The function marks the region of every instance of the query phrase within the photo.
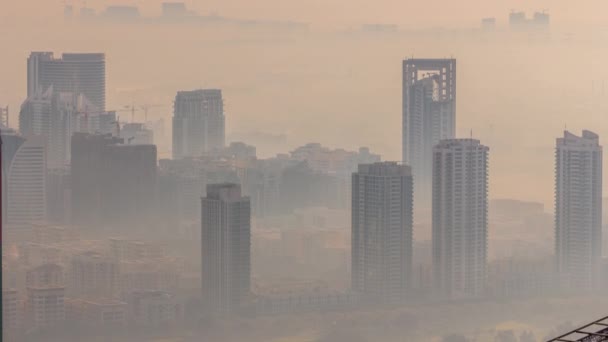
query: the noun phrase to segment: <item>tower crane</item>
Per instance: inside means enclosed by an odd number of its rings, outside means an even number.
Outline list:
[[[148,111],[150,108],[161,107],[165,107],[168,105],[160,104],[144,104],[139,107],[144,111],[144,124],[147,123]]]

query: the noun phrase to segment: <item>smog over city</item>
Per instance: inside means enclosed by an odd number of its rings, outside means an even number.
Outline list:
[[[2,342],[70,342],[93,341],[136,342],[473,342],[608,341],[608,211],[603,204],[608,182],[603,182],[603,146],[608,136],[608,5],[605,1],[477,0],[349,0],[0,0],[1,284]]]

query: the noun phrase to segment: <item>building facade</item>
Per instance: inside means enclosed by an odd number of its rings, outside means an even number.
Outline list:
[[[8,196],[8,177],[11,164],[18,150],[25,141],[25,139],[14,130],[6,127],[0,127],[0,133],[2,141],[1,147],[2,151],[2,170],[1,174],[2,180],[2,203],[4,203],[1,208],[2,212],[2,223],[7,224]]]
[[[433,147],[441,140],[454,138],[455,133],[456,111],[456,59],[405,59],[403,63],[402,114],[402,161],[406,164],[411,166],[413,174],[416,180],[416,197],[418,201],[426,203],[431,196],[431,188]]]
[[[352,177],[352,284],[353,290],[372,299],[393,303],[403,300],[407,292],[412,272],[413,216],[413,179],[410,167],[392,162],[361,164]]]
[[[565,286],[578,291],[590,290],[598,284],[599,279],[598,268],[601,257],[602,228],[601,224],[602,210],[602,148],[599,144],[599,136],[585,129],[580,137],[565,130],[564,136],[556,139],[555,186],[555,250],[557,271]]]
[[[118,294],[120,275],[120,271],[118,262],[111,258],[95,252],[86,252],[74,256],[71,261],[69,268],[68,289],[68,293],[71,298],[80,297],[113,298]]]
[[[77,133],[72,136],[71,164],[72,217],[75,224],[90,226],[98,226],[102,224],[134,227],[143,225],[151,219],[155,199],[157,152],[155,145],[123,145],[123,139],[114,137],[108,134],[102,135],[96,135],[81,133]]]
[[[225,122],[223,98],[221,90],[217,89],[201,89],[190,91],[179,91],[176,96],[174,104],[173,129],[173,159],[180,159],[186,157],[198,157],[210,151],[223,148],[225,144]]]
[[[57,92],[70,92],[76,94],[81,93],[85,95],[98,110],[104,111],[106,90],[105,79],[105,54],[101,53],[64,53],[61,58],[55,58],[52,52],[32,52],[27,61],[27,94],[28,98],[39,92],[44,92],[52,85]]]
[[[214,313],[227,314],[241,311],[250,294],[251,270],[251,233],[250,220],[251,214],[249,198],[242,196],[240,185],[231,183],[207,185],[207,196],[202,199],[202,211],[201,215],[202,231],[201,235],[202,243],[202,281],[203,301],[206,308]]]
[[[8,226],[12,228],[17,228],[29,225],[34,222],[45,221],[47,217],[46,196],[46,161],[46,145],[44,141],[41,137],[29,137],[17,149],[8,167],[7,180],[7,189],[6,193],[7,197],[6,207],[7,221]]]
[[[27,288],[27,308],[26,306],[28,327],[35,330],[54,327],[62,324],[65,320],[65,287],[59,286],[33,286]]]
[[[434,149],[433,164],[433,217],[432,228],[433,278],[438,294],[452,299],[478,297],[483,295],[486,277],[488,221],[487,209],[488,205],[487,195],[488,187],[488,148],[475,139],[448,139],[440,142]]]
[[[109,127],[102,127],[102,123],[107,117],[111,120],[115,120],[115,113],[99,112],[93,104],[82,94],[78,95],[68,92],[56,92],[52,85],[43,92],[37,92],[24,101],[21,107],[19,117],[19,130],[24,137],[37,136],[43,137],[47,146],[47,165],[49,169],[68,169],[70,161],[71,136],[76,132],[98,132],[107,131]]]

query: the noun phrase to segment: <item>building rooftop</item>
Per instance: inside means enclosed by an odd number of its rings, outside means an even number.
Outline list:
[[[571,331],[563,335],[554,338],[548,341],[549,342],[595,342],[608,341],[608,316],[598,320],[585,325]]]

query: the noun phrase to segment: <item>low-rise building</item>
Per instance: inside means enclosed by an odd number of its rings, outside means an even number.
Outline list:
[[[180,304],[175,296],[167,292],[150,290],[143,290],[141,291],[134,291],[127,295],[127,300],[129,311],[129,320],[135,324],[146,326],[154,326],[162,324],[173,324],[183,316],[183,306]]]
[[[88,327],[103,327],[107,328],[112,327],[124,327],[127,323],[127,303],[121,301],[110,299],[101,298],[97,299],[72,299],[67,302],[69,320]]]

